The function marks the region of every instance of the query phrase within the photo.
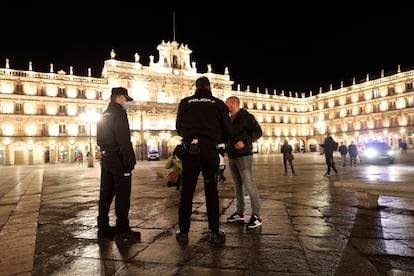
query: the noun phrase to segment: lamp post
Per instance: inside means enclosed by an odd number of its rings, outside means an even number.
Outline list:
[[[7,138],[4,142],[5,146],[4,153],[4,165],[11,165],[10,158],[10,145],[11,141],[8,139]]]
[[[140,158],[139,151],[139,145],[138,134],[139,133],[135,132],[134,131],[133,136],[135,144],[135,155],[138,160]]]
[[[96,123],[100,118],[100,115],[93,111],[89,109],[87,113],[85,113],[81,114],[81,119],[86,122],[89,123],[89,148],[87,157],[88,167],[94,167],[94,150],[91,148],[93,147],[92,142],[92,123]]]
[[[325,121],[321,120],[318,120],[315,125],[316,127],[317,129],[318,127],[320,138],[320,142],[319,147],[320,145],[320,150],[321,154],[323,154],[322,149],[323,141],[322,137],[323,135],[323,131],[326,125]]]
[[[92,167],[94,166],[93,163],[94,163],[93,161],[94,155],[92,149],[92,121],[90,121],[89,124],[89,152],[88,150],[89,155],[87,156],[88,166],[88,167]]]

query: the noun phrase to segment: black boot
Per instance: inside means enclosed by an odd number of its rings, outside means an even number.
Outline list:
[[[115,235],[115,241],[118,242],[126,242],[135,243],[140,241],[141,237],[141,233],[132,230],[129,225],[129,219],[127,218],[120,218],[118,217],[116,222]]]
[[[116,242],[124,242],[135,243],[140,241],[141,237],[141,233],[137,231],[133,231],[132,229],[128,229],[126,230],[121,230],[123,231],[118,230],[116,231],[115,238]]]
[[[109,218],[102,218],[98,216],[97,220],[98,222],[98,239],[108,238],[109,239],[113,239],[115,234],[115,228],[109,225]]]

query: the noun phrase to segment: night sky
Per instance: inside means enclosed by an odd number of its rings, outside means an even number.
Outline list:
[[[54,64],[55,71],[62,70],[69,72],[69,66],[74,66],[74,74],[86,76],[90,66],[93,76],[100,77],[104,61],[108,59],[111,48],[117,52],[117,59],[133,62],[135,52],[140,55],[142,64],[147,65],[151,54],[158,61],[157,45],[163,41],[176,41],[187,45],[192,50],[191,61],[195,61],[200,72],[207,72],[207,64],[211,64],[213,72],[223,74],[225,66],[229,68],[231,79],[243,89],[248,85],[255,91],[257,87],[270,90],[300,92],[318,91],[320,86],[326,92],[331,84],[338,89],[342,80],[345,85],[351,85],[353,77],[358,82],[365,80],[366,73],[372,78],[378,77],[383,69],[386,75],[396,73],[399,63],[403,71],[414,69],[413,24],[413,13],[407,2],[399,3],[395,1],[383,6],[378,2],[371,7],[361,1],[353,3],[349,1],[336,2],[331,5],[298,2],[261,4],[256,8],[253,4],[222,8],[223,2],[214,3],[202,2],[186,7],[176,6],[169,8],[163,8],[155,2],[152,8],[133,7],[131,2],[118,1],[111,5],[100,2],[99,6],[86,6],[76,2],[63,2],[56,6],[42,7],[35,3],[18,8],[8,0],[2,7],[2,13],[8,15],[2,26],[2,38],[0,44],[0,67],[4,67],[5,59],[9,57],[11,69],[27,69],[29,61],[33,62],[33,71],[48,72],[50,63]]]

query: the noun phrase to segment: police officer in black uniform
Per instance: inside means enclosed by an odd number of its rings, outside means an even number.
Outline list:
[[[132,242],[138,242],[140,239],[140,232],[135,232],[131,230],[129,223],[130,195],[131,195],[131,173],[136,163],[136,159],[130,139],[130,130],[126,110],[129,104],[133,99],[128,95],[128,91],[122,87],[116,87],[112,89],[111,100],[101,119],[98,123],[97,132],[97,143],[100,147],[101,153],[101,180],[99,204],[98,217],[98,238],[111,238],[115,235],[115,241]],[[111,227],[109,223],[109,214],[111,203],[115,196],[116,227]]]
[[[226,141],[231,134],[232,130],[232,126],[229,114],[229,110],[223,101],[213,96],[211,91],[209,79],[206,77],[201,77],[196,80],[196,91],[194,95],[182,99],[179,105],[176,120],[176,129],[183,139],[186,150],[182,158],[183,169],[182,172],[182,183],[181,196],[179,208],[179,229],[176,234],[177,241],[188,242],[188,234],[190,227],[190,219],[192,211],[192,201],[200,171],[204,180],[204,187],[208,220],[209,232],[209,238],[212,243],[221,243],[225,241],[225,233],[219,230],[219,200],[217,184],[217,177],[219,161],[217,146],[220,143]]]

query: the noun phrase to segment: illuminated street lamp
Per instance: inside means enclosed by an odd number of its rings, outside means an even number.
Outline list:
[[[89,123],[89,152],[88,150],[89,155],[87,156],[88,166],[89,167],[93,167],[94,165],[94,153],[93,155],[94,150],[92,150],[92,123],[96,123],[100,119],[100,115],[97,113],[89,109],[88,112],[81,114],[80,117],[82,121]]]

